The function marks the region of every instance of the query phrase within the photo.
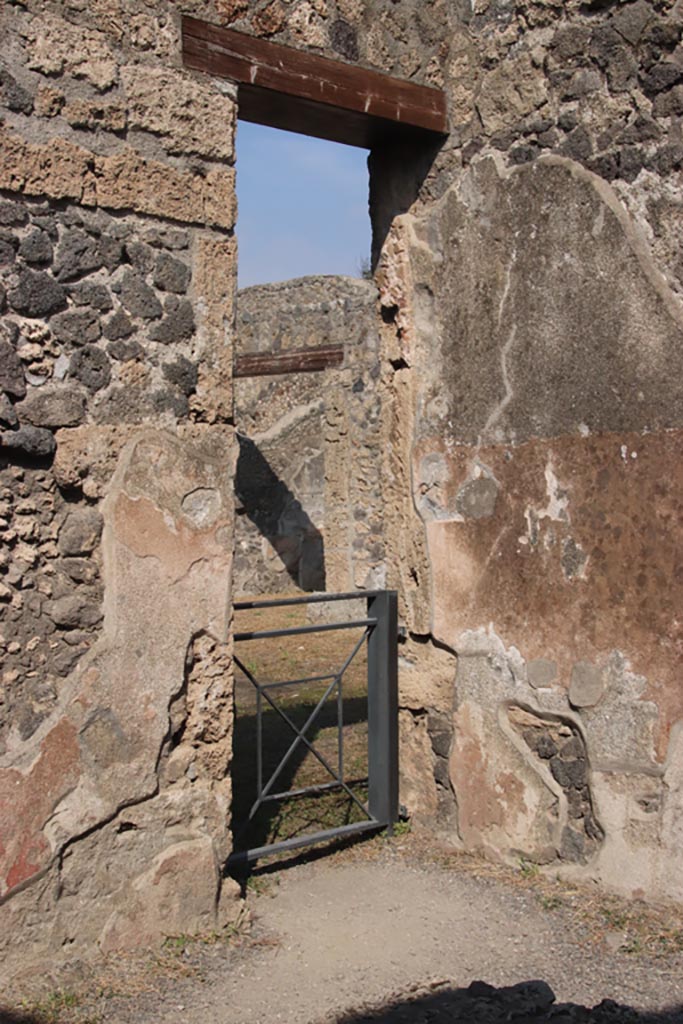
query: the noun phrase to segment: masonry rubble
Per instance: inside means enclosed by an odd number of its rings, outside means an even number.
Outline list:
[[[407,1001],[402,1001],[397,1005],[389,1004],[376,1009],[361,1010],[345,1016],[340,1024],[369,1024],[373,1021],[380,1021],[393,1011],[407,1018],[421,1012],[429,1019],[444,1021],[474,1019],[485,1024],[500,1024],[513,1020],[523,1020],[533,1024],[636,1024],[644,1019],[638,1012],[611,999],[605,999],[591,1008],[573,1003],[557,1003],[554,992],[546,982],[533,980],[498,988],[481,980],[473,980],[467,988],[453,990],[437,985],[415,988]]]
[[[464,848],[577,876],[647,898],[683,901],[683,693],[680,686],[682,341],[683,8],[678,0],[453,0],[358,3],[354,0],[181,0],[150,5],[135,1],[23,0],[2,8],[0,163],[0,481],[2,661],[0,744],[0,943],[6,977],[35,965],[161,940],[163,933],[217,928],[235,912],[234,891],[220,876],[229,847],[231,704],[230,597],[236,443],[231,379],[236,267],[233,144],[237,92],[229,83],[182,69],[180,13],[441,88],[448,98],[450,134],[440,145],[378,147],[369,158],[377,298],[361,302],[369,329],[357,377],[351,363],[326,375],[323,417],[326,449],[293,472],[307,483],[300,509],[325,543],[325,579],[397,588],[406,635],[401,647],[402,800],[416,817]],[[281,448],[306,430],[306,416],[288,430],[285,404],[317,402],[299,381],[269,386],[280,417],[259,429],[267,465],[297,498]],[[302,516],[275,525],[292,549],[291,567],[302,584]],[[342,435],[367,442],[367,468],[348,484]],[[356,286],[337,284],[330,294],[330,311],[350,299]],[[242,517],[237,534],[251,551],[257,540]],[[349,523],[349,506],[370,517]]]

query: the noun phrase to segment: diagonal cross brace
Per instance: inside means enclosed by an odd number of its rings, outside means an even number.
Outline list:
[[[340,688],[343,676],[371,630],[367,627],[337,674],[300,730],[287,714],[281,709],[241,661],[235,655],[235,663],[255,687],[258,694],[263,696],[294,733],[295,737],[267,784],[260,792],[249,813],[245,825],[250,821],[275,783],[293,753],[302,742],[369,819],[371,818],[367,807],[361,802],[353,791],[314,746],[305,735],[336,686]]]

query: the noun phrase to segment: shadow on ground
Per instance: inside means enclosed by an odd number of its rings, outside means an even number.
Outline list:
[[[439,988],[428,993],[418,992],[393,1001],[379,1008],[358,1010],[337,1019],[337,1024],[437,1024],[540,1024],[683,1024],[683,1005],[658,1012],[644,1012],[606,999],[592,1009],[571,1003],[558,1004],[550,987],[544,981],[530,981],[503,988],[498,988],[476,980],[466,989]]]
[[[236,851],[261,846],[276,840],[289,839],[326,828],[338,827],[362,818],[349,798],[340,790],[298,800],[296,804],[267,803],[262,806],[248,828],[244,825],[257,794],[257,780],[254,756],[257,746],[257,718],[238,709],[236,717],[233,744],[233,810],[234,846]],[[273,710],[266,707],[262,719],[263,753],[263,782],[268,782],[287,752],[294,737],[292,732]],[[294,785],[303,762],[310,758],[305,744],[301,743],[292,752],[279,774],[273,792],[290,790]],[[306,733],[308,739],[318,746],[320,732],[336,730],[337,718],[337,702],[335,696],[321,708],[312,727]],[[350,697],[343,700],[343,722],[347,729],[367,721],[367,697]],[[315,697],[286,705],[286,712],[296,726],[301,730],[317,703]],[[367,797],[362,788],[367,771],[367,758],[362,763],[350,765],[351,773],[344,777],[363,800]],[[333,778],[319,768],[320,782],[328,782]],[[335,756],[326,750],[330,760]]]
[[[43,1024],[40,1018],[32,1014],[6,1009],[0,1008],[0,1024]]]

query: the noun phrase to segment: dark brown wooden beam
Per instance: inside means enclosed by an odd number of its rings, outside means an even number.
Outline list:
[[[343,346],[329,346],[278,353],[255,353],[239,355],[235,358],[233,373],[234,378],[257,377],[290,373],[315,372],[342,365],[344,356]]]
[[[189,16],[182,16],[183,62],[186,67],[229,79],[238,84],[239,118],[251,121],[370,149],[388,139],[411,137],[433,139],[448,133],[445,93],[439,90],[394,78],[376,71],[333,60],[214,25]]]

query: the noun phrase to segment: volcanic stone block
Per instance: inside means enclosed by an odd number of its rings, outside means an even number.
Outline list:
[[[150,331],[150,337],[154,340],[165,344],[169,344],[185,340],[191,337],[195,329],[193,309],[191,303],[186,299],[179,299],[171,294],[164,303],[164,319]]]
[[[8,340],[0,339],[0,390],[16,398],[22,398],[26,393],[26,386],[23,367],[14,348]]]
[[[103,332],[105,337],[111,340],[116,340],[128,337],[133,333],[135,329],[133,323],[124,311],[119,309],[113,315],[104,326]]]
[[[125,308],[131,315],[147,319],[158,319],[162,313],[162,306],[153,289],[149,287],[141,276],[132,271],[127,271],[124,276],[121,289],[121,300]]]
[[[0,394],[0,426],[15,429],[18,425],[18,418],[13,406],[8,397],[4,394]]]
[[[650,96],[668,89],[675,85],[683,79],[683,67],[671,61],[663,61],[654,66],[642,79],[644,92]]]
[[[65,234],[57,250],[54,271],[56,279],[61,282],[73,281],[100,268],[102,264],[102,258],[97,242],[86,233],[78,228],[70,228]]]
[[[181,356],[174,362],[163,366],[163,374],[169,381],[177,386],[184,394],[189,395],[195,391],[197,385],[198,375],[197,366],[185,358]]]
[[[111,363],[105,352],[93,345],[85,345],[72,356],[69,366],[69,373],[82,383],[88,390],[95,392],[107,386],[111,379]]]
[[[55,336],[59,341],[79,346],[96,341],[100,335],[100,326],[99,317],[95,311],[87,310],[69,310],[51,319],[50,326]]]
[[[39,229],[34,229],[22,241],[19,246],[18,253],[20,257],[30,264],[45,264],[51,261],[53,254],[52,244],[48,235],[43,231]]]
[[[109,312],[113,307],[113,303],[109,292],[106,285],[84,282],[72,288],[70,293],[74,301],[77,306],[90,306],[100,312]]]
[[[25,269],[20,272],[17,286],[9,292],[8,299],[11,308],[29,318],[43,317],[64,309],[66,305],[66,293],[64,288],[51,276],[47,272]]]
[[[564,761],[557,757],[550,758],[550,768],[553,776],[560,786],[565,789],[581,787],[585,785],[587,777],[586,764],[584,760]]]
[[[16,258],[16,251],[18,246],[18,242],[16,238],[11,232],[0,229],[0,266],[8,266],[14,263]]]
[[[2,447],[20,452],[26,455],[40,458],[51,456],[57,447],[52,433],[47,429],[30,426],[24,426],[15,431],[6,431],[0,434],[0,440]]]
[[[190,281],[191,273],[190,269],[185,263],[165,253],[161,253],[157,258],[153,277],[155,286],[164,291],[182,294],[186,292]]]
[[[154,251],[147,245],[138,241],[132,241],[125,244],[125,253],[128,260],[137,272],[144,276],[151,271],[154,263]]]
[[[86,406],[85,397],[81,391],[73,387],[58,386],[54,387],[47,386],[31,392],[21,404],[18,411],[22,419],[35,426],[52,428],[73,427],[82,422],[85,416]]]
[[[102,612],[99,603],[91,601],[80,595],[66,595],[53,601],[46,602],[45,612],[58,627],[71,628],[82,626],[91,626],[97,624],[102,618]]]
[[[68,556],[58,560],[55,564],[55,568],[62,572],[76,583],[92,583],[97,579],[99,574],[97,565],[91,558]],[[77,525],[72,531],[72,527],[68,521],[62,528],[60,535],[64,535],[63,543],[67,544],[73,539],[78,547],[78,536],[84,537],[86,545],[90,543],[92,532],[88,532],[87,523],[84,528]],[[78,636],[74,639],[67,636],[67,642],[80,643]],[[101,532],[101,528],[93,545],[95,546]]]
[[[0,201],[0,225],[5,226],[23,226],[27,224],[29,219],[28,211],[23,204],[9,200]]]
[[[118,361],[125,362],[135,359],[141,359],[144,354],[143,346],[137,341],[133,339],[119,339],[109,343],[107,347],[107,353],[114,359]]]

